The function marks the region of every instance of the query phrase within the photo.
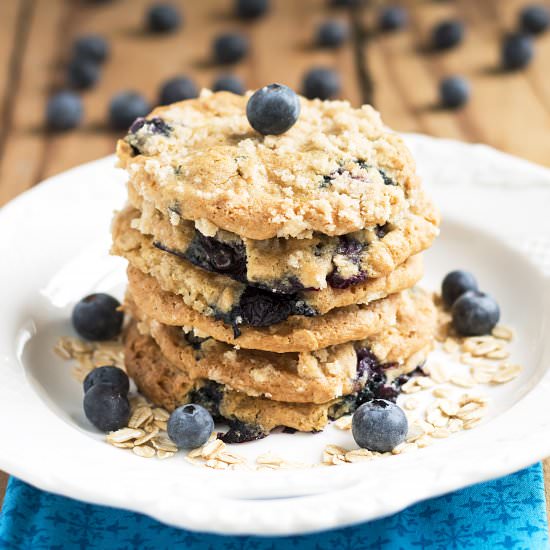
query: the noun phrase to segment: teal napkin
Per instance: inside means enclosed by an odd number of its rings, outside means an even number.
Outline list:
[[[221,536],[194,532],[170,527],[143,515],[127,511],[92,505],[41,491],[15,478],[10,479],[0,521],[0,550],[61,550],[122,549],[156,550],[167,549],[203,550],[276,550],[280,548],[301,550],[466,549],[502,549],[535,550],[548,548],[548,530],[541,463],[514,474],[420,503],[390,517],[350,527],[308,535],[285,537]]]

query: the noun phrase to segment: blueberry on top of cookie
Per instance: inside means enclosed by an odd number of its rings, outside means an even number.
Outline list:
[[[248,120],[253,128],[260,133],[264,135],[276,135],[284,133],[289,129],[297,122],[300,112],[300,102],[296,93],[291,89],[284,85],[273,83],[258,90],[251,96],[247,103],[246,112]]]

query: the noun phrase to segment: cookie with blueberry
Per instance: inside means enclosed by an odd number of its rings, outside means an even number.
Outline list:
[[[251,418],[245,413],[248,403],[264,419],[259,425],[266,434],[278,424],[305,431],[322,429],[328,420],[352,411],[364,402],[378,397],[395,401],[402,385],[424,360],[432,345],[435,314],[430,298],[423,293],[415,292],[401,306],[395,325],[366,339],[329,347],[314,353],[274,353],[234,348],[203,335],[149,321],[134,309],[135,317],[140,320],[138,332],[135,323],[126,334],[126,367],[142,392],[155,402],[170,409],[188,401],[206,406],[213,415],[248,423]],[[200,388],[210,385],[217,388],[218,398],[200,398]],[[238,396],[243,408],[231,408],[228,403],[222,404],[226,396]]]
[[[295,239],[275,238],[263,240],[250,239],[219,229],[206,227],[181,218],[176,214],[165,216],[130,188],[129,195],[131,204],[140,211],[139,219],[134,224],[143,234],[152,236],[154,244],[157,248],[209,271],[225,275],[235,280],[273,292],[292,293],[303,290],[322,290],[328,287],[337,288],[346,288],[369,279],[383,276],[391,272],[410,257],[428,248],[439,233],[439,216],[433,204],[423,192],[402,218],[393,223],[363,229],[354,233],[337,237],[332,237],[317,233],[309,239]]]
[[[405,294],[398,292],[366,304],[355,304],[334,309],[323,315],[309,317],[303,316],[295,316],[277,324],[266,327],[239,326],[239,334],[235,335],[233,328],[219,319],[199,313],[186,304],[182,296],[164,290],[154,278],[131,266],[128,270],[128,299],[144,314],[165,325],[193,327],[197,331],[221,342],[247,349],[253,349],[277,352],[297,352],[312,351],[333,345],[366,338],[395,323],[397,312],[403,304]],[[401,286],[410,286],[410,280]]]
[[[137,211],[125,210],[116,217],[113,224],[113,243],[112,252],[127,259],[133,268],[155,279],[162,290],[179,296],[181,300],[199,314],[221,320],[238,335],[242,326],[266,327],[280,323],[295,316],[311,317],[325,314],[332,309],[376,300],[414,285],[422,275],[421,259],[412,257],[386,276],[373,279],[367,279],[346,288],[335,288],[328,286],[322,290],[304,290],[291,293],[274,292],[240,282],[221,274],[215,273],[196,267],[185,259],[169,254],[155,246],[153,239],[134,229]]]
[[[128,170],[128,206],[114,218],[112,252],[127,259],[129,284],[124,308],[131,320],[124,334],[126,368],[142,393],[158,404],[177,412],[180,424],[213,418],[230,424],[224,442],[243,442],[263,437],[278,425],[306,432],[323,429],[327,422],[372,401],[394,403],[404,383],[418,372],[432,347],[436,316],[431,297],[414,287],[423,274],[420,253],[431,245],[438,233],[439,214],[423,190],[411,156],[402,139],[383,125],[377,112],[367,105],[355,110],[345,101],[306,100],[284,85],[272,84],[242,96],[225,92],[202,92],[199,97],[159,107],[146,116],[141,112],[116,147],[120,166]],[[365,423],[375,414],[395,420],[390,404],[365,412]],[[455,316],[462,318],[480,302],[471,303]],[[202,423],[201,438],[213,429],[211,422]],[[333,94],[310,92],[309,97],[327,97]]]
[[[418,198],[421,186],[411,154],[400,137],[383,124],[378,113],[368,105],[355,110],[345,101],[306,100],[278,84],[244,96],[223,92],[202,92],[199,98],[156,108],[147,118],[145,123],[133,128],[117,145],[119,164],[129,173],[129,185],[168,217],[172,211],[182,219],[236,234],[246,238],[261,240],[279,237],[311,238],[315,233],[337,237],[398,220]]]

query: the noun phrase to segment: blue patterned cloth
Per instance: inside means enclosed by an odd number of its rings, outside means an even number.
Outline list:
[[[304,550],[463,549],[467,548],[535,550],[549,548],[542,467],[538,464],[517,473],[418,504],[390,517],[356,526],[312,535],[276,538],[221,536],[197,533],[166,526],[146,516],[125,511],[91,505],[41,491],[15,478],[10,479],[3,510],[0,516],[0,550],[102,550],[121,549],[158,550],[165,549],[206,550],[268,550],[287,549]]]

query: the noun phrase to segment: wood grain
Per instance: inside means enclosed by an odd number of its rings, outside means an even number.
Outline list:
[[[475,142],[483,142],[550,167],[548,139],[550,128],[550,81],[547,68],[550,62],[550,33],[536,39],[537,57],[527,70],[504,75],[498,68],[499,42],[504,31],[514,29],[518,8],[526,3],[522,0],[457,0],[451,3],[413,0],[403,0],[410,13],[410,25],[404,32],[382,35],[375,31],[375,9],[366,9],[353,14],[328,8],[325,0],[272,0],[273,8],[268,17],[255,23],[243,23],[232,18],[227,0],[172,1],[182,6],[186,21],[183,31],[170,35],[154,36],[143,32],[143,17],[150,0],[121,0],[95,4],[84,0],[12,0],[0,2],[0,205],[52,174],[112,152],[117,135],[107,128],[106,115],[109,98],[116,92],[127,89],[140,90],[154,105],[161,81],[179,74],[191,75],[200,86],[210,87],[216,75],[228,71],[210,63],[210,47],[215,34],[235,28],[247,34],[252,46],[249,57],[230,71],[240,75],[251,89],[276,80],[300,90],[303,73],[315,64],[338,68],[343,80],[342,96],[357,105],[372,95],[386,122],[400,131],[414,131]],[[93,90],[82,94],[86,113],[84,125],[76,131],[52,135],[43,129],[44,105],[49,94],[61,86],[72,39],[88,31],[104,34],[112,45],[112,57],[104,67],[100,84]],[[354,41],[338,51],[322,51],[313,47],[312,38],[316,25],[328,16],[350,20]],[[442,111],[437,104],[437,85],[443,75],[464,74],[472,83],[472,99],[464,109],[456,112]],[[467,40],[457,48],[445,53],[430,52],[427,47],[432,24],[447,17],[459,17],[467,24]],[[546,488],[550,487],[550,460],[545,461]],[[7,477],[0,473],[0,502]]]
[[[5,493],[6,488],[8,479],[8,475],[3,472],[0,471],[0,511],[1,511]]]
[[[473,142],[484,142],[503,150],[545,165],[550,166],[548,135],[550,131],[550,81],[546,67],[550,57],[550,33],[536,39],[537,56],[529,68],[523,71],[504,73],[499,68],[500,45],[504,32],[514,29],[518,8],[525,3],[518,0],[459,0],[455,2],[439,3],[410,0],[406,3],[410,16],[410,24],[407,31],[373,36],[365,43],[374,81],[374,102],[388,124],[402,131],[414,131]],[[456,112],[440,109],[437,96],[438,84],[442,77],[455,74],[466,76],[472,85],[472,98],[466,107]],[[436,22],[450,18],[459,18],[466,23],[467,38],[459,47],[445,52],[430,52],[430,32]],[[372,21],[372,14],[364,15],[369,25]]]
[[[343,83],[342,94],[358,105],[361,101],[357,85],[353,48],[349,45],[336,51],[323,51],[313,48],[312,39],[315,26],[330,13],[323,0],[274,1],[274,8],[268,17],[256,23],[245,23],[235,20],[227,10],[228,2],[180,2],[186,15],[186,25],[182,32],[160,36],[143,32],[143,17],[150,0],[130,0],[99,4],[69,0],[20,0],[25,11],[24,32],[17,49],[15,77],[11,83],[11,102],[5,110],[10,113],[0,166],[0,205],[45,178],[68,168],[108,154],[112,152],[117,135],[109,130],[106,123],[108,103],[114,93],[124,90],[139,90],[154,104],[157,98],[159,85],[168,78],[181,74],[188,74],[202,87],[210,87],[217,74],[232,71],[242,77],[250,89],[274,81],[279,81],[300,89],[303,72],[313,65],[333,66],[341,71]],[[61,134],[48,134],[43,127],[44,108],[47,95],[63,84],[63,73],[73,38],[87,32],[101,32],[112,44],[112,57],[105,65],[99,85],[92,91],[84,93],[85,125],[78,130]],[[248,36],[252,46],[250,55],[234,69],[216,67],[211,61],[211,45],[215,35],[228,30],[239,30]],[[3,28],[9,29],[17,23],[17,10],[4,8],[5,16],[0,23]],[[346,20],[347,12],[332,14]]]

